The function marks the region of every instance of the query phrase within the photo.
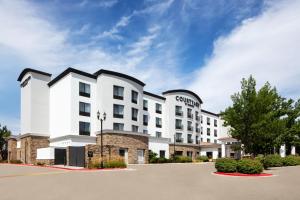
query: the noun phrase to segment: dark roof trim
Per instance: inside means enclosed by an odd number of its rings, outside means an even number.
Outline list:
[[[32,72],[43,75],[51,77],[51,74],[37,70],[29,68],[25,68],[20,74],[17,80],[17,81],[21,81],[26,74],[30,72]]]
[[[141,81],[131,76],[117,72],[106,70],[102,69],[93,74],[96,76],[98,76],[102,74],[107,74],[111,75],[116,76],[130,80],[142,86],[146,86],[144,85],[146,84]]]
[[[73,68],[68,68],[60,74],[51,81],[48,84],[49,87],[53,85],[64,77],[70,73],[73,73],[81,75],[87,77],[94,79],[96,79],[96,76],[88,73],[86,72],[81,71]]]
[[[189,90],[181,89],[177,89],[175,90],[169,90],[162,93],[163,95],[171,93],[176,93],[180,92],[187,93],[194,96],[200,103],[201,105],[203,102],[199,96],[195,93]]]
[[[145,91],[143,91],[144,94],[149,96],[163,100],[166,100],[166,98],[152,93]]]
[[[212,115],[219,117],[219,114],[213,113],[212,112],[201,109],[201,113],[202,112]]]

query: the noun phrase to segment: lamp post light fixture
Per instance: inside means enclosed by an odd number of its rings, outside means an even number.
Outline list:
[[[100,135],[101,149],[101,166],[100,166],[102,170],[104,168],[103,161],[103,128],[102,124],[103,126],[103,121],[107,120],[106,119],[106,115],[105,111],[103,114],[103,118],[101,118],[99,110],[98,110],[97,114],[97,118],[100,122],[101,127],[100,131]]]

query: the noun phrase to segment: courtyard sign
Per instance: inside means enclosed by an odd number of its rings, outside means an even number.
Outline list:
[[[191,99],[184,97],[180,96],[176,96],[176,100],[182,102],[186,103],[184,104],[191,107],[195,107],[195,106],[199,108],[200,103],[199,105],[199,103],[194,101]]]

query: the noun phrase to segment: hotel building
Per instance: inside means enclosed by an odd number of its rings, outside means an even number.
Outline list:
[[[19,136],[11,137],[8,141],[9,160],[20,160],[25,163],[33,164],[37,162],[43,162],[47,164],[62,164],[76,166],[86,166],[89,160],[100,156],[101,139],[100,134],[102,119],[104,157],[109,158],[120,156],[124,158],[127,163],[148,163],[148,150],[155,152],[158,156],[168,158],[174,154],[192,157],[194,159],[200,155],[206,155],[213,158],[223,157],[233,155],[228,145],[235,141],[227,135],[228,130],[224,127],[219,115],[205,110],[201,109],[203,103],[200,97],[192,91],[180,89],[166,91],[159,95],[144,91],[145,83],[133,77],[117,72],[102,69],[92,74],[72,68],[68,68],[56,77],[52,79],[49,73],[27,68],[22,71],[18,78],[21,90],[21,132]]]

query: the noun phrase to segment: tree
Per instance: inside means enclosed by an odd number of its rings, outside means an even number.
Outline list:
[[[288,155],[291,151],[291,146],[300,146],[300,120],[299,122],[300,114],[300,98],[299,100],[295,102],[291,99],[287,101],[287,103],[285,107],[286,115],[284,119],[286,121],[286,125],[285,129],[282,133],[280,139],[281,144],[286,144],[287,153]]]
[[[270,84],[266,83],[257,93],[256,88],[256,81],[251,75],[247,80],[243,79],[241,82],[241,91],[231,96],[233,103],[233,105],[227,108],[221,115],[225,122],[224,126],[230,126],[230,135],[240,141],[243,145],[243,149],[245,152],[253,155],[273,153],[274,147],[280,147],[280,136],[285,129],[285,120],[281,117],[285,115],[286,100],[278,94],[276,88],[272,88]]]
[[[11,134],[11,133],[7,128],[6,126],[1,127],[1,123],[0,125],[0,155],[3,160],[6,160],[7,158],[7,143],[6,138],[10,136]]]

